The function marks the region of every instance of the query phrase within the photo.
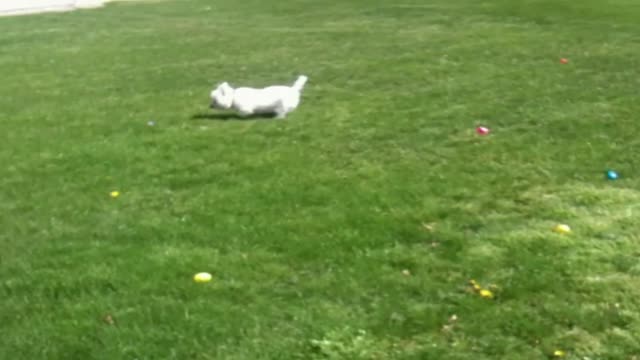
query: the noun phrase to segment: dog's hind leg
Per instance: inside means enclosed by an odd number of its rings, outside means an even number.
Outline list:
[[[275,111],[276,117],[278,119],[284,119],[286,116],[288,112],[286,107],[284,103],[282,102],[281,101]]]

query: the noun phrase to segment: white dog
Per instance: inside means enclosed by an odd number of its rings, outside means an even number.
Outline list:
[[[233,108],[242,116],[248,116],[256,114],[275,114],[277,118],[285,118],[287,114],[296,109],[300,101],[301,92],[308,79],[305,75],[300,75],[292,86],[271,86],[260,89],[245,87],[233,88],[226,82],[221,84],[211,92],[212,108],[228,109]]]

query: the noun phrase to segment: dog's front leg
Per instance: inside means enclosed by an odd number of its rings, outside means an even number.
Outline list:
[[[287,113],[286,109],[283,103],[281,101],[278,107],[277,105],[276,111],[275,109],[276,119],[283,119],[286,117]]]
[[[238,108],[238,112],[240,116],[244,117],[248,117],[254,113],[252,111],[247,109],[241,109],[243,108],[239,109]]]

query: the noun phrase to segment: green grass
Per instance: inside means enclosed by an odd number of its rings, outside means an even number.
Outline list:
[[[311,0],[182,0],[147,3],[116,3],[99,10],[0,19],[0,132],[4,136],[0,154],[0,359],[235,359],[457,359],[547,359],[558,349],[566,352],[566,359],[636,359],[640,354],[640,264],[638,149],[640,10],[636,1],[494,0],[315,1]],[[220,120],[208,107],[208,93],[218,81],[257,86],[293,81],[300,72],[310,76],[301,107],[286,120]],[[468,280],[499,286],[492,301],[469,290]],[[199,271],[212,272],[214,281],[196,285],[190,278]],[[549,230],[557,223],[569,223],[574,233],[564,237]],[[614,183],[603,178],[605,169],[616,169],[623,177]],[[480,123],[493,129],[489,137],[476,136],[473,128]],[[111,190],[122,192],[118,199],[108,197]]]

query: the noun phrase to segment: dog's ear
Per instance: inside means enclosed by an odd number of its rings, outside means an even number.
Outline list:
[[[223,82],[220,86],[220,88],[223,93],[223,94],[227,94],[227,93],[231,92],[232,89],[228,82]]]
[[[227,83],[225,82],[221,83],[218,83],[215,89],[219,92],[219,93],[224,94],[225,90],[225,86],[223,86]]]

